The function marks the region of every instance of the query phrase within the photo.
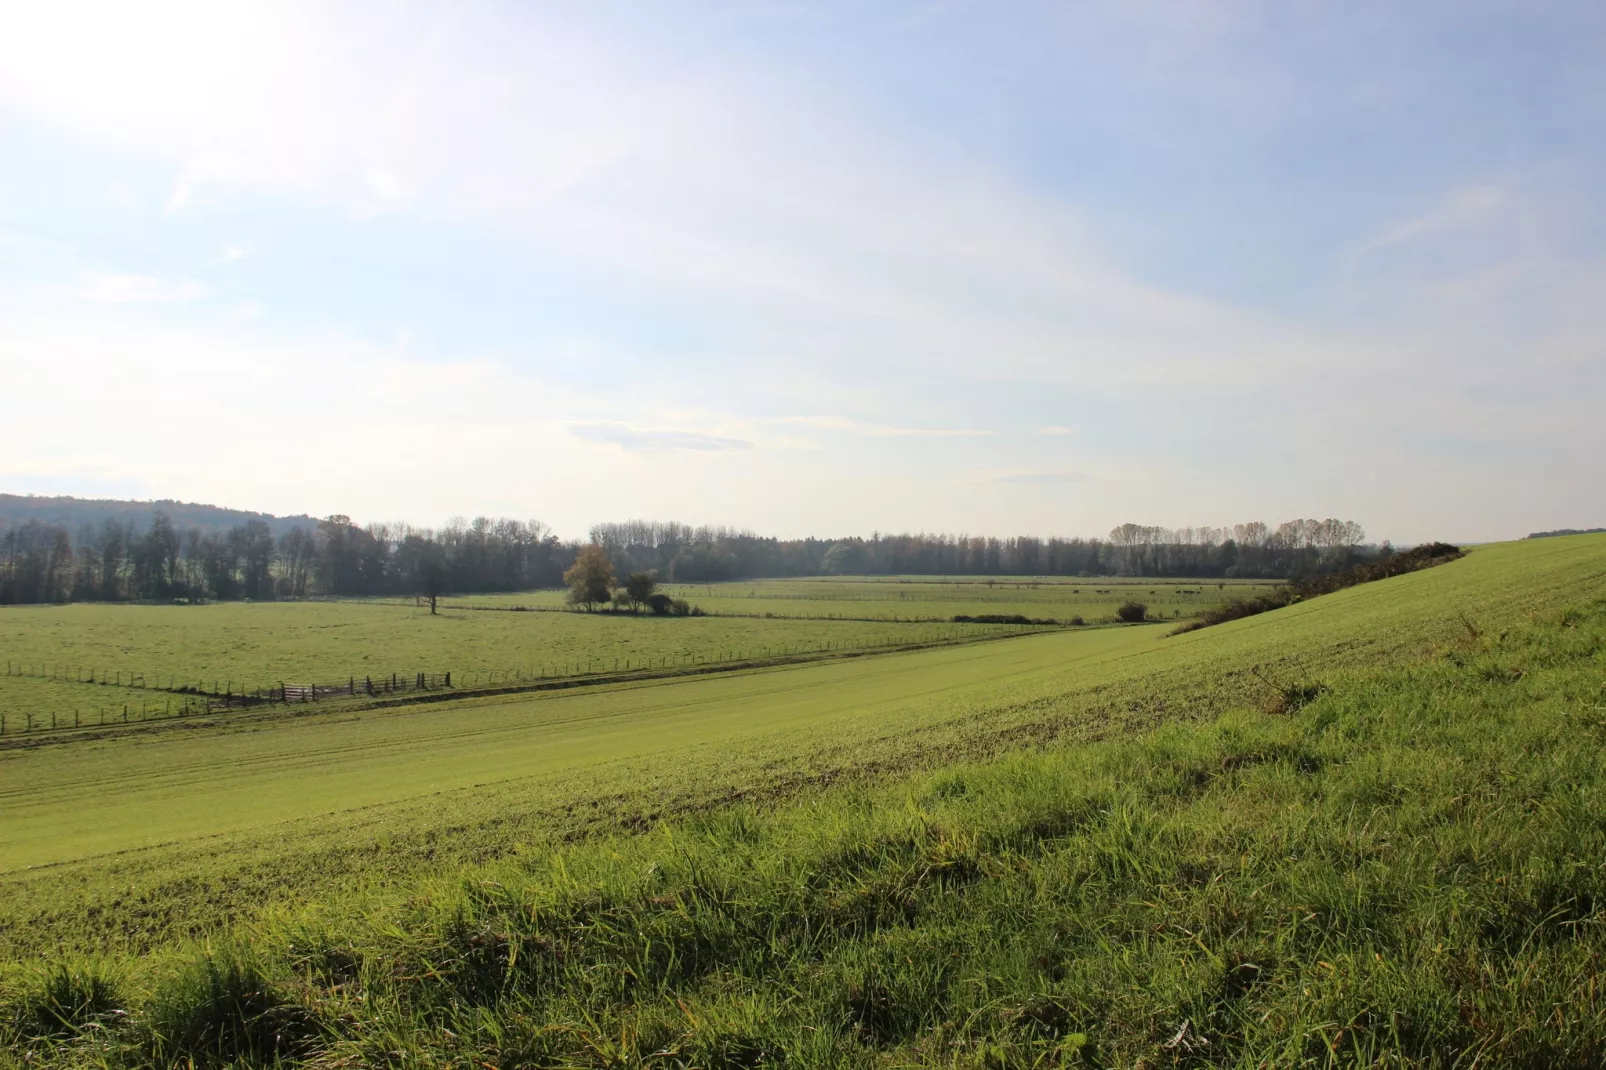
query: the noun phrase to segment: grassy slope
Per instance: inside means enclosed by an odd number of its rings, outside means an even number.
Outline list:
[[[1606,539],[1481,549],[1466,561],[1182,638],[1096,666],[1079,685],[1053,679],[950,723],[949,744],[1086,734],[1090,712],[1129,725],[1242,701],[1241,671],[1258,662],[1291,679],[1321,674],[1333,688],[1295,715],[1233,714],[1207,728],[1170,727],[1138,741],[1082,745],[944,771],[890,789],[833,791],[770,817],[732,809],[662,834],[526,856],[414,896],[263,927],[255,965],[226,950],[200,964],[224,990],[261,969],[284,1006],[248,1021],[199,999],[195,976],[153,965],[123,987],[159,990],[117,1037],[147,1051],[155,1027],[171,1056],[228,1046],[262,1052],[302,1037],[322,1062],[395,1063],[408,1051],[427,1062],[703,1065],[926,1063],[1029,1065],[1085,1059],[1129,1066],[1383,1061],[1391,1053],[1425,1064],[1598,1065],[1606,1046],[1599,994],[1602,815]],[[37,1010],[39,982],[21,982],[12,1002]]]
[[[991,644],[689,679],[339,714],[251,721],[238,728],[187,729],[6,752],[0,759],[5,775],[0,791],[0,872],[406,800],[452,790],[528,779],[537,784],[557,773],[709,745],[740,747],[777,732],[936,718],[944,708],[971,709],[976,699],[1064,674],[1069,666],[1149,647],[1157,641],[1157,628],[1052,633]]]
[[[625,828],[736,799],[777,799],[820,785],[982,757],[1022,744],[1113,735],[1177,718],[1199,718],[1259,700],[1264,688],[1247,671],[1258,663],[1295,677],[1411,656],[1463,631],[1461,611],[1491,622],[1518,620],[1531,609],[1549,609],[1606,584],[1606,539],[1578,539],[1485,547],[1453,565],[1352,590],[1272,614],[1169,640],[1147,628],[1145,646],[1127,652],[1081,647],[1084,655],[1026,672],[1017,660],[1055,637],[1012,640],[994,649],[1010,678],[1002,683],[885,707],[874,717],[844,717],[562,770],[262,828],[0,877],[0,960],[59,945],[152,947],[177,934],[200,932],[273,903],[320,897],[358,883],[402,884],[420,869],[538,849],[552,839]],[[67,841],[116,811],[107,798],[81,803],[61,797],[55,810],[35,817]],[[43,793],[53,791],[51,777],[26,773],[32,759],[72,774],[71,758],[0,753],[0,783]],[[20,838],[34,835],[9,809],[19,801],[0,801],[0,825]],[[429,710],[448,731],[473,714],[442,705]],[[837,701],[848,709],[856,701],[851,672]],[[493,762],[510,736],[493,736],[483,754]],[[763,706],[754,705],[748,726],[763,725]],[[331,766],[328,778],[338,790],[343,771]],[[652,703],[649,691],[631,693]]]

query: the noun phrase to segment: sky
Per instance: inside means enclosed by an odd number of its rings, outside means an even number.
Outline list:
[[[724,524],[788,536],[907,531],[1097,535],[1124,521],[1174,526],[1333,516],[1360,521],[1374,538],[1488,540],[1606,521],[1606,4],[1581,3],[981,2],[343,3],[0,3],[0,491],[197,501],[266,511],[429,523],[478,514],[539,518],[571,538],[596,521],[641,517]]]

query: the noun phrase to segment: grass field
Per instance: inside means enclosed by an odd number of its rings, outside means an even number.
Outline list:
[[[1605,922],[1606,537],[1575,537],[1477,548],[1464,560],[1171,639],[1156,627],[1043,633],[991,643],[551,695],[477,699],[402,710],[268,717],[0,752],[0,935],[10,962],[3,1000],[16,1048],[53,1062],[302,1061],[319,1065],[1147,1065],[1599,1065],[1606,1052],[1606,999],[1597,990]],[[22,964],[43,951],[67,965],[54,976]]]
[[[1071,579],[1055,577],[826,577],[801,579],[745,581],[711,584],[667,584],[664,592],[685,599],[712,614],[809,618],[823,620],[946,621],[957,615],[1013,614],[1066,621],[1078,616],[1090,622],[1110,618],[1118,605],[1130,600],[1146,602],[1154,616],[1166,619],[1184,618],[1228,600],[1265,594],[1277,585],[1269,581],[1191,581],[1132,579]],[[456,604],[495,607],[524,606],[560,609],[564,592],[543,591],[500,595],[470,596],[454,600]]]
[[[0,676],[0,707],[13,731],[22,715],[71,717],[76,710],[89,722],[128,705],[158,709],[175,700],[152,689],[186,685],[207,691],[266,689],[283,682],[306,683],[451,672],[462,687],[489,680],[491,673],[554,677],[622,669],[831,650],[851,650],[1008,633],[1011,626],[779,620],[451,611],[436,616],[409,604],[344,601],[170,606],[83,604],[0,608],[0,659],[12,674]]]
[[[1155,644],[1158,628],[1129,628],[1057,633],[1013,641],[1001,650],[990,644],[702,678],[298,718],[277,717],[204,731],[185,726],[139,738],[35,747],[8,758],[0,798],[7,820],[0,832],[0,872],[344,811],[465,788],[525,779],[538,782],[554,773],[665,751],[740,746],[787,729],[851,731],[898,722],[935,721],[971,709],[977,696],[1033,695],[1086,662],[1103,662]],[[77,812],[78,801],[97,800],[91,813]]]

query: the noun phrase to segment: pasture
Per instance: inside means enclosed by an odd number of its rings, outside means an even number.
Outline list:
[[[118,718],[123,707],[161,712],[184,701],[162,690],[186,687],[209,693],[266,690],[282,683],[320,683],[451,673],[458,688],[514,678],[539,679],[923,644],[1013,633],[1013,626],[846,621],[764,620],[709,617],[679,618],[602,614],[486,612],[448,609],[436,617],[417,605],[377,601],[315,601],[162,606],[102,604],[0,607],[0,709],[13,733],[28,715],[41,724],[55,715],[66,725],[77,712],[85,724]]]
[[[988,643],[698,677],[591,686],[572,692],[501,696],[398,708],[235,715],[164,725],[122,737],[0,749],[0,864],[22,882],[0,901],[0,930],[7,940],[70,937],[47,918],[80,918],[89,903],[113,929],[131,886],[164,901],[162,926],[225,916],[261,900],[305,896],[352,878],[339,856],[374,857],[356,846],[382,827],[388,855],[367,873],[396,876],[423,862],[485,857],[518,843],[660,817],[731,795],[765,797],[797,786],[984,755],[1023,741],[1106,736],[1170,720],[1206,717],[1257,698],[1265,688],[1249,669],[1301,676],[1408,656],[1459,632],[1461,612],[1515,619],[1598,584],[1599,554],[1562,544],[1484,548],[1450,567],[1353,589],[1271,614],[1169,639],[1155,626],[1054,631]],[[694,626],[817,627],[819,622],[627,618],[539,613],[469,613],[437,620],[395,606],[333,603],[285,606],[79,607],[29,612],[135,609],[188,623],[218,609],[249,621],[258,609],[315,610],[343,621],[406,622],[407,627],[591,627],[636,636]],[[193,641],[239,658],[250,633],[201,629]],[[154,894],[153,888],[198,886],[227,892]]]
[[[794,730],[865,735],[894,725],[935,724],[973,709],[979,696],[1033,695],[1085,664],[1107,661],[1157,642],[1158,628],[1055,632],[994,647],[990,643],[838,662],[388,709],[250,721],[248,728],[157,732],[141,740],[35,747],[8,758],[0,802],[7,819],[0,833],[0,872],[230,832],[521,779],[537,783],[553,774],[671,751],[742,750],[768,735]],[[91,821],[73,804],[96,799]]]
[[[700,584],[665,584],[664,592],[686,600],[710,614],[836,620],[927,622],[949,621],[957,615],[1018,615],[1067,621],[1079,617],[1091,623],[1111,618],[1119,605],[1128,601],[1146,602],[1155,617],[1166,620],[1184,618],[1231,599],[1255,597],[1276,587],[1276,581],[1189,581],[1119,578],[1005,577],[823,577]],[[505,608],[517,606],[545,609],[563,608],[562,591],[465,596],[449,600],[453,604]]]
[[[1053,630],[988,642],[653,681],[601,682],[570,692],[477,697],[397,709],[278,713],[0,749],[0,929],[6,1021],[33,1021],[45,975],[21,964],[44,952],[64,964],[68,991],[102,975],[126,1017],[90,1030],[12,1032],[39,1062],[132,1065],[214,1059],[221,1043],[250,1063],[647,1066],[824,1065],[1287,1065],[1309,1061],[1434,1065],[1484,1051],[1493,1063],[1593,1065],[1606,1050],[1606,1007],[1593,986],[1600,943],[1601,702],[1606,702],[1606,537],[1578,537],[1475,548],[1465,559],[1177,637],[1159,627]],[[307,1031],[266,1033],[204,993],[243,983]],[[201,1034],[173,1030],[175,1007],[210,1023]]]

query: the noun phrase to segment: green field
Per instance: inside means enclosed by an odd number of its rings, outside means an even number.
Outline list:
[[[782,580],[762,580],[707,584],[665,584],[663,590],[712,614],[809,618],[826,620],[946,621],[957,615],[1007,614],[1067,621],[1076,616],[1091,622],[1110,618],[1119,604],[1133,600],[1146,603],[1154,616],[1165,619],[1183,618],[1231,599],[1259,596],[1275,588],[1275,581],[1187,581],[1120,578],[1072,579],[1057,577],[824,577]],[[541,591],[511,594],[467,596],[451,600],[454,604],[490,607],[562,608],[563,591]]]
[[[1606,920],[1606,537],[1575,537],[1476,548],[1463,560],[1169,639],[1160,627],[1050,631],[970,645],[390,709],[261,714],[0,750],[0,933],[9,962],[2,999],[16,1046],[49,1061],[122,1065],[290,1058],[314,1065],[887,1066],[1599,1065],[1606,1053],[1606,996],[1597,991]],[[29,1025],[104,974],[111,992],[62,1013],[78,1026]],[[561,614],[461,613],[464,618],[598,622]],[[72,965],[54,983],[27,962],[44,952]]]
[[[320,683],[452,672],[457,686],[472,686],[512,676],[544,678],[881,647],[1012,633],[1013,626],[836,621],[823,628],[820,622],[703,617],[666,619],[643,615],[476,612],[449,609],[437,616],[410,604],[344,601],[170,606],[83,604],[0,608],[0,657],[9,675],[0,676],[0,707],[12,732],[25,714],[47,720],[54,712],[66,722],[78,710],[86,724],[119,712],[124,705],[159,710],[176,701],[158,689],[187,686],[209,692],[267,689],[282,683]]]
[[[935,724],[972,711],[979,697],[995,701],[1061,686],[1084,665],[1110,662],[1156,643],[1158,628],[1130,628],[1056,633],[1007,643],[970,645],[895,656],[524,696],[297,718],[253,719],[238,728],[195,731],[185,726],[132,741],[119,739],[35,748],[9,757],[0,797],[6,820],[0,832],[0,872],[269,825],[457,790],[522,780],[537,784],[554,774],[672,750],[743,747],[787,730],[881,731],[890,725]],[[91,821],[75,805],[83,799],[97,800]]]

